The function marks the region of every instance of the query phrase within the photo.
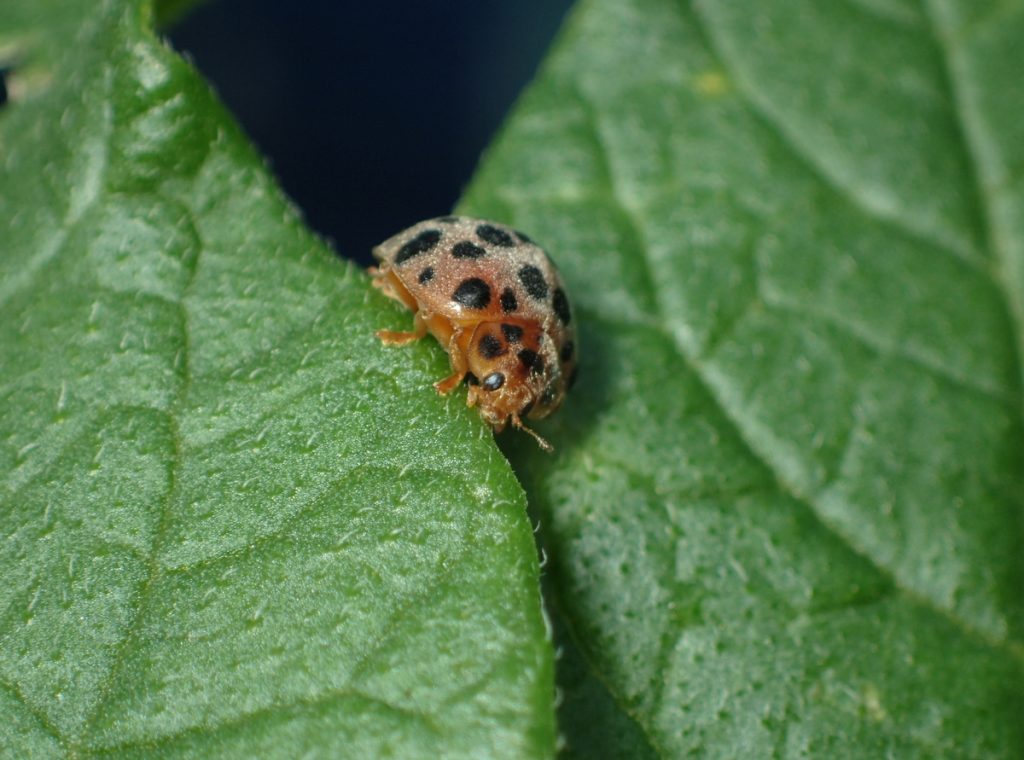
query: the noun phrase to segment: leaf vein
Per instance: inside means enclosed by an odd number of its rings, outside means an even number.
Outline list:
[[[849,320],[825,311],[784,299],[773,297],[765,302],[769,308],[817,320],[840,331],[863,346],[881,356],[899,359],[923,371],[962,390],[980,395],[1001,405],[1016,409],[1016,399],[1012,394],[1002,391],[994,385],[977,381],[969,375],[922,353],[916,353],[905,344],[894,343]]]
[[[439,571],[433,575],[429,583],[419,585],[401,604],[392,610],[383,628],[388,632],[384,635],[375,637],[370,645],[354,662],[343,686],[325,690],[311,697],[299,697],[286,702],[273,702],[264,706],[206,726],[192,726],[163,736],[138,740],[103,748],[107,750],[120,750],[140,745],[150,746],[167,744],[177,739],[194,735],[205,735],[250,724],[254,719],[271,719],[281,712],[298,707],[315,708],[332,701],[353,697],[358,697],[384,706],[403,715],[417,718],[435,733],[440,733],[428,714],[395,705],[380,697],[353,688],[352,684],[366,664],[381,650],[400,633],[395,623],[405,618],[412,612],[427,605],[436,593],[443,579],[448,577],[447,572]],[[470,552],[468,545],[450,559],[450,564],[456,564]]]
[[[368,462],[354,462],[343,474],[322,486],[317,494],[309,499],[307,503],[293,512],[284,516],[279,524],[265,532],[241,541],[238,546],[217,551],[207,556],[182,564],[167,564],[163,566],[164,571],[185,574],[203,570],[216,565],[224,561],[252,554],[261,549],[284,540],[284,534],[296,523],[323,505],[325,498],[332,494],[341,492],[340,487],[353,477],[365,477],[368,471],[378,469],[382,472],[393,476],[395,470],[380,466],[374,461]],[[450,480],[453,473],[432,470],[428,468],[414,468],[416,471],[439,475]]]
[[[688,15],[692,18],[709,54],[717,59],[722,69],[728,72],[737,85],[736,91],[746,104],[748,112],[771,134],[775,136],[794,161],[812,174],[826,187],[868,217],[900,230],[911,239],[927,245],[966,264],[982,274],[990,281],[997,279],[989,262],[967,245],[961,245],[931,234],[926,230],[909,223],[906,219],[868,200],[869,194],[859,192],[857,187],[835,177],[808,151],[804,148],[783,122],[762,105],[748,89],[744,79],[730,63],[727,55],[714,43],[714,36],[709,32],[708,25],[696,8],[692,8]]]
[[[940,26],[935,0],[921,0],[936,45],[942,55],[945,76],[944,81],[954,106],[956,131],[971,168],[968,178],[972,195],[977,203],[986,245],[995,263],[992,276],[996,287],[1003,296],[1014,334],[1014,357],[1018,372],[1018,381],[1024,384],[1024,265],[1019,264],[1011,250],[1010,233],[1002,227],[996,208],[996,201],[990,188],[996,185],[997,179],[987,168],[982,156],[995,151],[986,149],[984,131],[980,123],[981,117],[972,107],[967,93],[969,88],[961,79],[956,50],[948,34],[944,34]],[[1018,414],[1024,420],[1024,393],[1019,393]]]
[[[131,647],[139,632],[139,628],[154,582],[161,572],[158,560],[159,552],[169,530],[171,506],[179,492],[184,458],[184,443],[178,423],[178,416],[191,384],[190,358],[191,350],[188,315],[185,303],[185,297],[195,278],[196,267],[192,267],[183,286],[180,302],[176,306],[180,316],[181,360],[179,375],[180,383],[170,409],[162,412],[168,420],[173,448],[170,467],[171,481],[165,497],[160,504],[157,525],[148,558],[146,575],[135,594],[135,603],[131,619],[124,628],[124,636],[116,647],[107,676],[102,681],[97,690],[98,695],[91,712],[84,721],[72,745],[84,745],[96,722],[103,713],[103,708],[113,693],[114,687],[131,651]],[[200,244],[198,256],[203,252],[204,246]],[[193,225],[198,236],[199,230],[198,225]]]
[[[275,702],[255,710],[239,714],[229,719],[206,725],[190,726],[159,736],[135,739],[130,741],[102,747],[105,753],[115,753],[139,747],[149,750],[171,745],[176,742],[194,737],[205,737],[255,725],[262,721],[269,722],[287,713],[292,713],[287,717],[294,717],[303,712],[311,713],[351,699],[356,699],[379,705],[404,717],[417,719],[434,734],[441,733],[428,715],[395,705],[379,697],[346,686],[342,688],[327,690],[311,697],[302,697],[284,702]]]
[[[0,680],[0,689],[6,691],[11,698],[23,706],[28,714],[36,721],[41,729],[49,735],[60,742],[64,742],[64,736],[57,726],[52,723],[46,715],[33,706],[17,686],[4,680]]]

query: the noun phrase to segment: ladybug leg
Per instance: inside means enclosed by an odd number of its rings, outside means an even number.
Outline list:
[[[442,380],[435,383],[434,385],[437,391],[442,395],[446,395],[456,388],[462,381],[463,374],[457,371]]]
[[[427,333],[427,324],[418,311],[414,316],[414,330],[410,332],[385,330],[379,330],[375,333],[384,345],[404,345],[423,338]]]
[[[446,395],[456,388],[462,381],[468,370],[468,361],[457,341],[460,331],[455,331],[449,341],[448,352],[453,370],[451,375],[435,383],[436,390],[442,395]]]

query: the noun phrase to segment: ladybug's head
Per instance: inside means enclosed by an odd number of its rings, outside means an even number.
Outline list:
[[[518,427],[520,418],[541,419],[558,407],[564,392],[557,352],[551,340],[537,324],[526,322],[483,322],[477,326],[469,343],[467,359],[468,364],[469,404],[479,406],[481,414],[497,431],[503,429],[509,419]]]

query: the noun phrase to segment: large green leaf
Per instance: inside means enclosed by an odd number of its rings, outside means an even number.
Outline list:
[[[0,114],[0,588],[0,755],[13,757],[120,755],[209,757],[546,756],[554,751],[553,682],[550,647],[540,609],[536,553],[521,491],[478,416],[457,396],[440,400],[430,387],[447,362],[435,345],[387,351],[373,338],[374,327],[407,325],[409,317],[368,287],[367,276],[336,258],[305,230],[239,132],[192,70],[152,35],[149,5],[123,0],[9,0],[0,5],[0,50],[17,52],[13,99]]]
[[[611,704],[639,727],[649,749],[663,756],[1020,757],[1024,751],[1024,448],[1021,389],[1024,324],[1024,3],[860,0],[838,3],[635,0],[586,0],[578,6],[553,54],[488,156],[462,206],[467,210],[508,219],[550,245],[575,296],[582,332],[580,385],[546,430],[559,454],[551,459],[513,441],[510,451],[540,517],[555,600],[588,666],[589,677],[568,666],[565,730],[569,749],[590,746],[590,732],[609,725]]]

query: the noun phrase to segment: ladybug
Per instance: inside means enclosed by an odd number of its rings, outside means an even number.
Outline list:
[[[467,406],[478,407],[482,418],[498,432],[509,422],[533,436],[544,450],[552,450],[548,443],[522,423],[522,418],[541,419],[558,409],[576,378],[576,341],[572,310],[559,273],[545,251],[524,234],[497,222],[458,216],[444,216],[415,224],[372,249],[381,266],[370,268],[374,286],[415,313],[412,332],[381,330],[376,333],[385,345],[401,345],[423,338],[429,331],[448,352],[453,373],[434,384],[438,392],[446,395],[464,381],[468,386]]]

